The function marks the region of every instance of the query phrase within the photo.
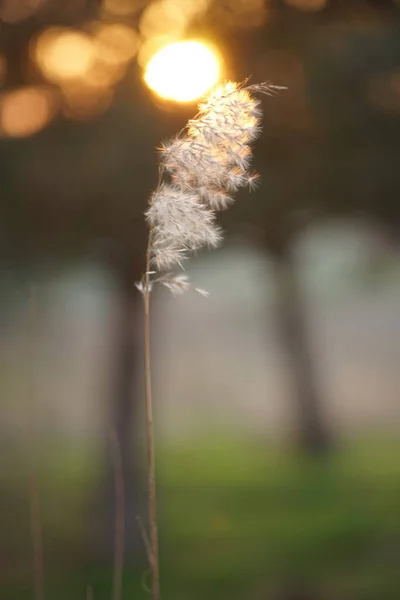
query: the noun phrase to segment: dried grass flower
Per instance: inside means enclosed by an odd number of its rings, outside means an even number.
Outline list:
[[[252,144],[261,134],[261,101],[253,95],[257,93],[272,95],[283,88],[266,83],[248,86],[229,81],[215,87],[204,101],[200,102],[198,113],[176,137],[163,144],[160,149],[160,183],[151,196],[148,209],[145,213],[149,228],[149,259],[152,267],[159,273],[177,266],[183,268],[183,262],[191,252],[197,252],[205,247],[215,248],[223,241],[222,231],[216,222],[216,213],[229,207],[234,201],[233,195],[241,188],[246,187],[252,190],[257,186],[258,174],[250,171],[252,155]],[[176,293],[192,288],[186,279],[178,279],[164,276],[153,279],[152,283],[159,281]],[[148,276],[141,289],[151,284]]]

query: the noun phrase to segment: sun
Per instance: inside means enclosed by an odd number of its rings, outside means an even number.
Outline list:
[[[157,94],[163,98],[178,102],[191,102],[202,96],[212,87],[216,84],[220,76],[220,62],[215,52],[205,44],[197,41],[184,41],[168,45],[163,48],[152,57],[146,67],[144,78],[148,86]]]

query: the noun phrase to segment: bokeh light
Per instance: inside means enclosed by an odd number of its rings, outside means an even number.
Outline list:
[[[159,0],[156,2],[150,3],[143,13],[140,23],[140,32],[145,39],[165,33],[176,36],[182,35],[187,25],[187,18],[183,10],[176,4],[170,0]]]
[[[138,34],[135,30],[128,26],[123,24],[98,24],[94,29],[93,33],[98,54],[100,61],[113,66],[127,62],[133,58],[136,54],[140,43]]]
[[[191,19],[200,15],[204,14],[207,10],[211,3],[211,0],[169,0],[169,2],[177,7],[185,14],[186,18]]]
[[[41,130],[49,123],[56,113],[57,105],[57,95],[55,90],[42,86],[40,87],[25,87],[8,93],[3,95],[0,100],[0,131],[3,136],[18,137],[26,137],[34,134]]]
[[[215,52],[205,44],[195,41],[184,41],[169,45],[161,49],[149,62],[145,71],[145,80],[148,86],[161,97],[179,102],[188,102],[193,101],[205,94],[218,80],[220,75],[220,62]]]
[[[177,42],[176,37],[168,34],[163,34],[161,35],[153,36],[146,40],[142,42],[138,51],[137,60],[142,69],[146,69],[147,66],[152,58],[164,48],[168,46]]]
[[[31,58],[38,68],[47,79],[60,87],[63,103],[63,111],[65,115],[81,118],[96,116],[107,109],[114,94],[114,87],[124,76],[129,63],[137,53],[140,43],[139,34],[134,28],[122,23],[108,23],[94,21],[85,24],[85,31],[79,31],[67,28],[51,27],[41,32],[31,45]]]
[[[82,78],[89,72],[95,61],[96,57],[95,45],[89,36],[82,32],[69,29],[59,28],[54,27],[46,30],[39,35],[34,46],[34,60],[42,72],[49,80],[59,83],[68,80]]]
[[[209,7],[211,0],[156,0],[147,4],[142,13],[139,20],[138,26],[141,38],[141,45],[138,54],[138,62],[144,69],[152,56],[165,46],[183,40],[194,21],[206,12]]]

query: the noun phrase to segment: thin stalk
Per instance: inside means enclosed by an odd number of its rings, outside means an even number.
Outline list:
[[[42,527],[40,509],[40,503],[37,479],[37,471],[33,447],[34,433],[33,431],[35,419],[30,419],[28,435],[30,451],[28,481],[29,495],[30,529],[32,545],[33,576],[34,580],[34,594],[35,600],[45,600],[44,581],[44,569],[43,550]],[[32,285],[30,290],[29,301],[29,316],[30,322],[32,339],[36,315],[36,299],[37,293],[36,286]],[[36,397],[36,385],[33,367],[31,363],[30,383],[32,388],[30,390],[31,396],[30,400],[32,405]]]
[[[36,477],[36,470],[32,463],[30,470],[29,477],[30,514],[30,523],[33,557],[33,570],[34,580],[35,600],[44,600],[45,596],[44,591],[44,575],[43,558],[42,535],[40,512],[39,496]]]
[[[115,528],[114,551],[114,564],[113,585],[112,600],[121,600],[122,594],[122,587],[124,560],[124,542],[125,520],[124,487],[123,469],[121,451],[120,445],[116,428],[111,428],[110,436],[111,440],[114,471],[115,497]]]
[[[149,530],[150,554],[150,564],[152,575],[152,600],[159,600],[160,596],[159,567],[158,542],[158,533],[156,491],[155,466],[155,452],[152,399],[151,365],[150,348],[150,264],[151,244],[149,235],[149,242],[146,253],[146,267],[144,277],[143,293],[144,305],[144,323],[145,379],[146,417],[147,451],[148,475],[148,508]]]

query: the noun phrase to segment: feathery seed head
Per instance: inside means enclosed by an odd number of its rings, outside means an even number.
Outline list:
[[[160,165],[170,182],[163,181],[152,195],[146,216],[150,229],[150,245],[152,264],[159,270],[169,269],[177,264],[181,266],[189,251],[197,251],[204,247],[216,247],[222,240],[221,232],[215,222],[216,211],[223,210],[233,203],[232,194],[247,185],[251,190],[256,186],[258,175],[248,171],[251,160],[251,144],[261,133],[261,109],[259,100],[253,97],[252,92],[272,95],[282,88],[267,83],[245,87],[233,82],[226,82],[213,90],[205,101],[199,103],[199,111],[195,118],[190,120],[183,132],[161,146]],[[167,277],[159,280],[174,293],[180,293],[190,286],[185,278]]]

